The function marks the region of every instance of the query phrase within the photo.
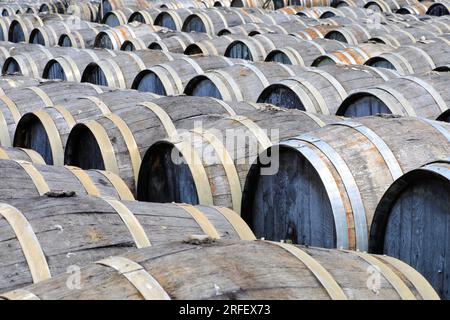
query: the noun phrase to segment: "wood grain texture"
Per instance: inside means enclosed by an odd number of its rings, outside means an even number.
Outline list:
[[[136,251],[122,256],[142,266],[146,272],[154,278],[171,299],[177,299],[260,300],[269,299],[328,300],[332,297],[327,286],[332,282],[342,299],[358,299],[394,300],[401,299],[389,276],[380,275],[380,288],[376,292],[367,288],[368,270],[372,265],[355,253],[313,248],[288,246],[286,249],[274,243],[259,241],[245,242],[220,241],[212,244],[195,245],[177,242]],[[92,264],[81,270],[81,290],[68,290],[66,284],[68,275],[62,275],[41,283],[24,288],[43,300],[76,299],[137,300],[143,299],[141,293],[122,275],[112,268],[96,264]],[[428,299],[438,298],[436,294],[417,272],[411,271],[410,275],[414,278],[420,278],[427,289],[428,295],[415,287],[403,271],[386,262],[379,256],[371,256],[376,263],[380,263],[386,267],[386,272],[399,281],[410,299],[423,299],[422,293]],[[302,253],[302,258],[310,260],[314,265],[306,264],[287,249]],[[319,268],[327,275],[328,282],[317,274]]]
[[[17,209],[26,218],[38,240],[51,274],[56,275],[65,273],[68,267],[76,265],[81,267],[100,259],[115,255],[119,255],[141,247],[134,237],[138,230],[125,223],[124,216],[119,214],[118,207],[123,207],[134,219],[148,241],[144,246],[153,246],[175,241],[182,241],[192,235],[203,235],[205,232],[191,214],[180,206],[173,204],[157,204],[133,202],[108,202],[99,198],[79,196],[58,198],[52,198],[44,196],[18,200],[9,199],[6,203]],[[0,240],[0,253],[2,257],[0,265],[0,293],[28,285],[32,283],[28,264],[24,257],[23,249],[9,223],[0,215],[0,230],[2,230]],[[246,225],[237,215],[233,225],[217,208],[200,206],[195,208],[213,227],[217,232],[220,238],[226,240],[239,240],[240,236],[235,229]],[[247,235],[252,236],[250,230]]]

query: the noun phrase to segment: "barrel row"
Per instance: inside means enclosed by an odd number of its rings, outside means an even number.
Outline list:
[[[120,200],[67,193],[65,196],[55,197],[51,194],[38,197],[2,199],[0,203],[0,223],[3,233],[0,242],[2,261],[0,265],[0,293],[49,279],[53,275],[63,274],[67,268],[74,265],[84,266],[96,260],[126,253],[134,249],[155,246],[175,241],[182,241],[193,235],[205,235],[214,240],[256,240],[255,236],[238,215],[229,209],[219,207],[193,206],[185,204],[162,204]],[[7,248],[18,248],[13,250]]]
[[[448,237],[448,230],[442,227],[449,220],[447,207],[449,197],[448,162],[449,128],[447,124],[415,118],[394,118],[388,119],[370,118],[337,122],[314,132],[287,139],[269,149],[277,154],[277,158],[271,158],[279,165],[275,174],[266,174],[270,157],[264,152],[252,167],[246,181],[242,203],[243,216],[257,236],[277,241],[281,239],[301,244],[331,248],[350,247],[386,254],[397,257],[417,268],[433,285],[440,294],[448,298],[446,271],[439,257],[446,256],[450,249],[445,240],[434,248],[434,241]],[[429,162],[433,163],[420,168]]]
[[[361,253],[303,247],[282,243],[263,241],[240,241],[223,240],[208,244],[196,245],[192,243],[172,242],[157,246],[98,260],[79,270],[83,286],[77,290],[70,290],[66,284],[71,282],[68,274],[60,275],[48,280],[0,295],[5,300],[42,300],[77,299],[134,300],[223,299],[228,300],[301,299],[324,300],[376,299],[405,300],[436,300],[440,298],[427,281],[417,272],[406,264],[394,258]],[[380,270],[376,276],[378,281],[372,286],[363,285],[367,282],[367,271]],[[269,272],[270,267],[275,267],[278,272]],[[236,268],[247,272],[235,272]]]

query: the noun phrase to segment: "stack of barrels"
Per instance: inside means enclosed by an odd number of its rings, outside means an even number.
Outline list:
[[[422,300],[449,299],[450,151],[450,22],[447,3],[392,0],[239,1],[219,0],[149,1],[138,0],[22,1],[0,5],[0,63],[3,74],[0,78],[0,220],[0,300],[119,299],[389,299]],[[73,267],[81,268],[81,289],[72,291],[67,285]],[[372,269],[380,280],[370,286],[366,280]]]

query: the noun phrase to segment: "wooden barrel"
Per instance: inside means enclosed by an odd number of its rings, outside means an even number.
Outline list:
[[[382,83],[391,78],[397,77],[397,73],[384,70],[379,70],[375,68],[368,68],[361,66],[346,66],[328,65],[320,68],[304,68],[303,72],[298,72],[293,76],[273,83],[266,87],[260,92],[256,101],[262,103],[268,103],[291,109],[298,109],[314,113],[327,114],[334,114],[342,102],[350,92],[359,88],[364,88],[377,83]]]
[[[225,56],[231,58],[241,59],[253,61],[265,61],[265,60],[269,53],[277,48],[281,48],[303,41],[297,37],[291,35],[273,34],[262,34],[236,40],[229,45],[225,51]]]
[[[313,19],[302,19],[298,20],[276,23],[277,24],[269,23],[249,23],[228,28],[222,29],[218,34],[219,36],[224,35],[246,35],[253,36],[257,34],[274,33],[285,34],[289,34],[304,28],[308,26],[320,24],[317,20]]]
[[[211,6],[208,5],[209,1],[188,0],[168,0],[158,4],[157,6],[162,9],[177,10],[177,9],[188,8],[199,8],[203,9]]]
[[[325,37],[329,32],[337,30],[337,26],[333,24],[330,25],[326,24],[324,25],[320,25],[310,26],[306,28],[302,28],[300,31],[296,31],[292,33],[291,34],[303,40],[311,40],[319,38],[325,38]],[[335,39],[342,42],[347,43],[346,41],[342,41],[338,39]],[[332,39],[331,36],[330,39]]]
[[[136,77],[131,88],[144,92],[149,92],[166,96],[182,95],[187,84],[193,77],[203,74],[207,71],[223,68],[234,65],[236,63],[242,63],[242,60],[231,59],[221,56],[203,56],[195,57],[191,58],[187,57],[168,62],[151,67],[140,72]]]
[[[373,37],[371,35],[368,30],[368,29],[361,25],[357,24],[353,24],[341,27],[336,27],[329,31],[325,34],[325,38],[344,42],[353,45],[357,45],[366,42]]]
[[[2,17],[15,16],[13,15],[19,14],[23,14],[25,13],[25,9],[24,6],[18,3],[9,3],[0,6],[0,12]]]
[[[79,122],[85,122],[96,118],[103,115],[107,115],[114,113],[123,108],[132,108],[139,103],[154,101],[158,96],[152,94],[135,92],[131,93],[122,91],[111,91],[103,94],[84,96],[75,96],[74,99],[69,99],[58,105],[48,107],[24,114],[20,119],[17,125],[14,136],[14,146],[28,148],[33,148],[42,154],[45,160],[50,162],[55,158],[64,158],[64,152],[68,136],[73,127]],[[41,146],[47,146],[43,149]]]
[[[0,224],[9,238],[2,237],[1,245],[2,249],[0,269],[0,292],[3,292],[46,280],[54,276],[65,273],[71,265],[84,266],[98,259],[106,258],[112,255],[121,255],[138,248],[156,246],[174,241],[182,241],[190,236],[207,234],[216,239],[233,240],[252,240],[256,238],[237,214],[228,209],[217,207],[194,206],[187,205],[142,203],[135,201],[122,201],[75,195],[61,198],[54,198],[45,196],[28,199],[11,199],[0,203]],[[24,230],[20,230],[21,227],[28,228],[33,236],[24,243],[22,237]],[[17,225],[17,220],[25,222]]]
[[[92,170],[84,171],[76,167],[64,166],[53,166],[43,165],[35,162],[33,163],[21,160],[0,159],[0,176],[2,177],[3,185],[0,197],[1,201],[8,201],[12,199],[25,199],[29,203],[29,199],[44,195],[50,193],[57,197],[67,195],[74,193],[78,195],[90,195],[96,197],[100,197],[133,201],[134,198],[130,191],[121,179],[112,173],[98,170]]]
[[[428,164],[405,174],[394,182],[382,197],[376,209],[370,232],[370,238],[369,247],[371,251],[389,255],[400,259],[418,270],[430,283],[442,298],[448,300],[450,297],[447,289],[449,284],[448,270],[444,265],[450,251],[448,241],[441,241],[448,238],[448,229],[444,226],[448,225],[449,217],[448,209],[450,202],[450,164],[449,159]]]
[[[422,1],[420,2],[419,2],[408,4],[395,11],[398,14],[408,14],[421,15],[425,15],[430,7],[434,2],[428,1]]]
[[[318,57],[322,55],[326,55],[327,53],[346,48],[349,45],[336,40],[320,39],[311,40],[306,40],[290,44],[285,47],[280,47],[270,52],[264,61],[271,61],[286,64],[290,64],[306,66],[311,66]]]
[[[330,7],[326,8],[323,8],[322,12],[319,18],[321,19],[325,19],[335,17],[337,16],[346,17],[357,20],[368,16],[371,14],[366,9],[359,7],[351,7],[347,6],[347,7],[343,6],[345,7],[334,8]]]
[[[405,173],[435,159],[446,157],[450,152],[449,124],[418,118],[393,118],[372,117],[358,119],[358,121],[341,121],[310,133],[297,136],[282,142],[268,151],[276,152],[275,160],[279,165],[275,174],[264,174],[263,168],[272,165],[265,152],[262,157],[264,166],[255,161],[247,178],[244,190],[242,204],[243,217],[258,237],[264,237],[271,240],[291,240],[295,243],[321,247],[357,249],[361,251],[368,251],[368,234],[376,207],[384,193],[394,181]]]
[[[102,168],[120,175],[131,189],[135,190],[138,180],[140,164],[146,150],[155,142],[165,138],[174,132],[175,128],[182,129],[189,129],[200,123],[207,123],[231,114],[241,114],[245,111],[254,112],[255,108],[252,104],[240,103],[224,103],[214,99],[194,97],[174,96],[176,97],[165,97],[146,103],[138,103],[115,111],[113,117],[107,115],[75,125],[68,136],[65,151],[65,163],[85,168]]]
[[[225,206],[241,213],[241,196],[247,174],[251,164],[258,154],[277,140],[293,134],[299,127],[302,132],[307,132],[322,126],[331,119],[323,116],[319,117],[296,110],[277,109],[270,106],[260,106],[260,111],[220,119],[201,123],[187,132],[181,132],[166,139],[158,141],[149,148],[145,154],[140,170],[137,191],[137,197],[140,201],[161,202],[176,202],[196,204],[204,204]]]
[[[45,47],[40,45],[18,44],[17,48],[12,47],[9,51],[10,57],[5,60],[2,70],[3,74],[19,74],[30,77],[41,78],[44,69],[47,62],[56,56],[73,53],[75,50],[71,48]]]
[[[14,160],[23,161],[36,164],[45,165],[45,162],[41,155],[35,151],[31,149],[20,148],[8,147],[0,147],[0,159],[3,160]]]
[[[136,10],[140,10],[150,8],[151,6],[149,2],[148,1],[136,0],[101,0],[101,4],[99,6],[99,11],[98,9],[100,20],[109,12],[115,10],[117,10],[123,8],[132,8]]]
[[[80,29],[93,28],[100,27],[101,25],[83,21],[78,18],[75,19],[69,19],[64,21],[54,22],[54,23],[33,29],[30,34],[30,38],[29,42],[35,44],[40,44],[46,46],[57,46],[61,35],[65,33],[70,33]]]
[[[162,63],[176,59],[178,54],[169,53],[156,50],[148,50],[146,51],[140,51],[138,54],[133,52],[121,52],[121,54],[110,58],[91,63],[83,70],[81,81],[99,85],[114,87],[124,89],[131,88],[134,80],[139,73],[149,67]]]
[[[108,50],[91,50],[80,50],[69,54],[57,56],[47,62],[42,72],[42,77],[45,79],[50,79],[54,80],[58,79],[66,81],[77,82],[81,82],[82,74],[83,72],[90,63],[99,61],[102,59],[106,59],[116,57],[118,53]]]
[[[215,70],[211,70],[201,75],[192,78],[185,87],[185,94],[193,96],[207,96],[212,97],[226,101],[245,101],[256,102],[261,92],[272,84],[294,76],[294,75],[305,71],[305,67],[293,65],[287,65],[276,63],[257,62],[253,63],[241,63],[225,68]]]
[[[450,46],[448,43],[449,40],[445,38],[437,38],[422,40],[410,46],[403,46],[397,49],[369,59],[365,64],[371,66],[396,70],[400,75],[418,74],[430,71],[448,63],[448,56],[450,56]]]
[[[102,20],[101,19],[101,23],[107,25],[111,27],[117,27],[126,24],[127,24],[131,15],[136,11],[130,8],[122,8],[120,9],[111,11],[105,14]]]
[[[36,78],[32,78],[16,75],[2,75],[0,78],[0,93],[1,95],[5,95],[5,89],[15,89],[27,87],[36,86],[42,82],[44,82],[47,80]]]
[[[62,270],[61,275],[44,282],[2,295],[3,299],[18,300],[23,299],[46,300],[88,300],[92,299],[113,300],[242,300],[348,300],[352,299],[373,300],[439,300],[438,295],[420,273],[399,260],[385,256],[371,255],[363,253],[302,247],[289,244],[261,241],[216,241],[211,244],[196,245],[191,243],[177,242],[148,248],[98,261],[81,269],[82,288],[78,290],[69,289],[66,284],[71,282],[71,275]],[[366,285],[368,275],[376,272],[380,285],[370,286]],[[144,283],[137,279],[137,275],[142,276]],[[129,270],[138,270],[125,272],[124,265]],[[236,270],[248,270],[248,272],[236,272]],[[278,271],[272,273],[272,267]]]
[[[369,0],[364,6],[364,8],[374,10],[372,11],[379,12],[395,12],[399,9],[405,6],[419,2],[416,0]]]
[[[63,16],[58,14],[49,14],[45,15],[27,15],[15,16],[11,23],[10,28],[8,34],[8,41],[15,42],[15,43],[22,42],[29,42],[30,38],[30,34],[32,30],[38,27],[41,27],[46,24],[50,24],[51,22],[60,21],[64,20],[67,16]]]
[[[389,80],[382,84],[374,85],[362,90],[356,90],[343,101],[337,112],[338,115],[349,117],[359,117],[372,115],[380,113],[401,115],[408,116],[417,116],[432,119],[447,121],[450,113],[450,92],[446,89],[450,80],[450,73],[436,73],[432,74],[407,76]]]
[[[215,56],[224,56],[227,48],[232,42],[240,39],[244,39],[248,37],[244,35],[223,35],[221,36],[214,36],[210,39],[201,40],[197,42],[186,47],[184,54],[189,55],[198,55],[196,54]]]
[[[161,9],[155,8],[150,8],[148,9],[147,9],[136,11],[131,15],[128,22],[130,23],[136,21],[141,23],[150,24],[154,24],[155,20],[155,19],[162,11]]]
[[[372,58],[380,55],[387,52],[393,51],[395,49],[393,47],[388,45],[377,43],[368,42],[370,43],[364,43],[357,46],[345,48],[322,55],[315,59],[312,65],[317,67],[328,64],[360,65],[362,65]]]
[[[254,22],[259,22],[257,17],[251,14],[244,13],[244,11],[221,8],[221,10],[211,9],[204,10],[193,14],[187,17],[184,22],[182,27],[182,31],[189,32],[200,32],[207,33],[211,35],[216,35],[221,30],[228,27]]]
[[[427,30],[422,27],[417,28],[415,27],[409,27],[405,28],[400,28],[388,33],[384,32],[372,32],[371,37],[368,41],[386,44],[396,48],[407,45],[414,44],[424,39],[434,39],[437,34],[429,30]]]
[[[2,17],[4,16],[0,17],[0,41],[7,41],[8,39],[8,34],[10,26],[12,19],[11,17]]]
[[[156,25],[167,28],[171,30],[177,31],[181,31],[183,24],[187,17],[193,14],[199,12],[203,11],[199,9],[195,9],[181,8],[180,9],[174,10],[161,11],[155,18],[154,23]]]
[[[98,13],[98,9],[99,9],[97,5],[95,5],[96,3],[91,2],[87,1],[89,2],[82,2],[72,3],[68,6],[67,10],[67,14],[74,16],[76,16],[83,20],[92,22],[96,22],[97,21]]]
[[[439,0],[441,1],[437,1],[432,5],[430,6],[426,13],[427,15],[436,16],[442,16],[449,15],[450,13],[450,2],[447,0]]]
[[[204,40],[209,40],[213,38],[213,37],[205,33],[192,33],[178,32],[173,36],[164,38],[160,40],[151,42],[147,46],[149,49],[166,51],[167,52],[178,53],[183,54],[189,45],[198,43]]]
[[[337,1],[333,1],[333,6],[337,8],[345,7],[349,6],[350,7],[364,7],[368,0],[335,0]]]
[[[48,1],[41,4],[39,8],[39,12],[42,13],[52,13],[65,14],[67,8],[66,1],[62,1],[52,0],[53,1]]]
[[[58,45],[62,47],[71,47],[83,49],[90,48],[94,48],[95,39],[100,32],[109,29],[110,27],[103,25],[99,27],[89,28],[72,31],[68,33],[62,33],[58,41]]]
[[[16,126],[23,114],[29,112],[44,108],[47,106],[57,105],[68,99],[72,96],[76,97],[80,95],[95,95],[110,89],[85,84],[63,83],[59,82],[47,81],[34,86],[14,89],[4,89],[4,95],[0,96],[0,116],[5,125],[0,127],[1,131],[0,137],[2,146],[11,146],[14,134],[16,130]],[[50,160],[49,164],[62,165],[64,160],[60,157],[53,160],[50,154]],[[36,143],[41,146],[44,150],[48,150],[45,145],[40,145],[38,141]],[[39,153],[44,154],[44,152]]]
[[[132,23],[105,30],[98,33],[94,43],[94,47],[99,48],[104,48],[108,49],[119,50],[124,42],[125,41],[134,38],[138,38],[142,34],[146,34],[155,32],[161,30],[160,27],[151,25],[143,24],[136,22],[132,22]],[[157,37],[155,34],[155,40]]]

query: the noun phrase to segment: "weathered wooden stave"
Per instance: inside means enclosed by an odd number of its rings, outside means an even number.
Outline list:
[[[448,160],[441,160],[424,166],[407,173],[395,181],[389,188],[380,200],[374,215],[374,219],[371,227],[369,247],[370,251],[389,255],[399,258],[417,269],[428,280],[443,299],[449,299],[447,288],[448,284],[447,269],[443,266],[449,250],[448,242],[439,239],[447,239],[447,231],[444,226],[448,220],[449,178],[450,165]],[[398,214],[403,214],[402,218]]]
[[[450,50],[449,40],[444,37],[435,37],[435,38],[421,41],[409,46],[403,46],[390,52],[379,55],[368,60],[365,64],[370,66],[386,68],[395,70],[402,75],[417,74],[428,72],[448,63],[449,52]]]
[[[0,288],[1,292],[43,281],[54,275],[64,274],[68,268],[74,265],[82,267],[96,260],[106,258],[112,255],[120,255],[135,249],[148,247],[174,241],[181,241],[193,235],[210,233],[211,238],[234,240],[246,239],[251,240],[256,238],[236,213],[222,208],[169,204],[155,204],[105,199],[75,195],[61,198],[44,197],[32,197],[33,204],[24,199],[11,199],[1,202],[0,227],[3,231],[1,243],[3,257],[0,269]],[[30,241],[26,244],[20,237],[24,231],[4,218],[4,213],[9,219],[11,210],[18,216],[22,217],[30,227],[36,240],[36,247],[30,247]],[[32,258],[23,254],[33,255]]]
[[[339,122],[309,134],[303,135],[284,141],[278,147],[280,167],[278,173],[272,176],[261,176],[258,172],[261,167],[256,163],[249,173],[243,195],[242,210],[245,219],[257,236],[273,240],[288,239],[298,243],[323,247],[340,247],[368,251],[368,234],[376,207],[383,194],[387,190],[394,180],[404,173],[419,167],[425,163],[447,156],[450,148],[449,125],[419,118],[392,118],[370,117],[351,121]],[[274,213],[264,217],[274,205],[278,206]],[[300,192],[303,184],[311,192]],[[304,169],[294,168],[299,164]]]
[[[231,59],[221,56],[193,56],[192,58],[188,57],[171,61],[151,67],[140,72],[134,80],[131,88],[143,92],[149,92],[161,95],[169,96],[182,95],[188,82],[194,77],[204,73],[208,70],[214,70],[230,66],[239,63],[243,63],[243,60]]]
[[[201,33],[187,33],[181,32],[174,35],[175,36],[167,37],[162,39],[148,44],[147,46],[149,49],[153,49],[176,53],[180,53],[180,54],[184,53],[188,46],[192,44],[198,43],[202,41],[212,39],[212,37],[207,34]]]
[[[303,66],[287,65],[276,63],[256,62],[254,63],[246,63],[238,64],[225,68],[215,70],[211,70],[201,75],[194,77],[187,83],[184,93],[193,96],[208,96],[227,101],[247,101],[256,102],[261,92],[266,88],[272,84],[282,80],[293,76],[306,70]]]
[[[396,78],[388,81],[379,86],[375,85],[363,90],[356,90],[343,101],[337,112],[338,115],[350,117],[356,117],[367,116],[379,113],[387,113],[406,116],[417,116],[432,119],[445,120],[450,108],[450,94],[446,89],[450,80],[450,74],[446,73],[438,74],[416,75]]]
[[[94,47],[99,48],[104,48],[116,50],[119,50],[124,41],[135,38],[139,38],[139,35],[143,34],[152,33],[162,29],[158,26],[149,25],[136,22],[133,22],[128,24],[105,30],[98,33],[94,42]],[[157,36],[155,33],[155,39]]]
[[[139,51],[139,53],[131,52],[125,52],[121,51],[121,54],[111,58],[99,60],[99,61],[90,63],[84,70],[82,76],[81,81],[86,82],[123,89],[131,88],[134,80],[138,73],[154,65],[174,60],[182,55],[156,50],[147,50],[145,51]]]
[[[213,119],[202,122],[202,126],[197,126],[188,131],[177,134],[156,142],[146,152],[141,165],[137,189],[137,198],[142,201],[199,203],[204,204],[225,206],[241,213],[241,196],[247,174],[251,164],[261,150],[271,145],[273,141],[291,136],[299,127],[302,132],[307,132],[323,126],[328,122],[337,120],[333,117],[316,116],[295,110],[278,109],[271,106],[260,105],[260,111],[242,114],[219,119]],[[180,158],[172,158],[178,153]]]
[[[231,114],[242,114],[255,112],[256,106],[245,103],[233,103],[229,104],[209,98],[177,96],[173,97],[165,97],[146,103],[142,103],[115,111],[114,116],[106,115],[93,120],[80,123],[73,127],[67,139],[65,151],[65,163],[86,168],[102,168],[120,175],[134,192],[137,182],[141,160],[147,149],[155,142],[170,136],[174,128],[183,129],[189,129],[201,123],[207,123]],[[89,157],[84,156],[85,152],[89,153]],[[189,108],[184,107],[189,104]],[[92,149],[88,150],[86,146]]]
[[[151,8],[147,9],[136,11],[131,15],[128,22],[130,23],[136,21],[141,23],[150,24],[154,24],[154,21],[156,17],[160,14],[162,10],[160,9],[154,8]]]
[[[348,47],[348,44],[338,41],[326,39],[316,39],[312,40],[306,40],[273,50],[266,56],[265,61],[270,61],[288,64],[311,66],[318,57],[324,54]]]
[[[319,300],[376,299],[436,300],[440,298],[430,285],[418,272],[398,260],[387,257],[350,252],[303,247],[264,241],[217,241],[212,244],[196,245],[178,242],[147,248],[110,259],[96,262],[81,270],[81,281],[87,284],[80,290],[69,290],[64,284],[69,281],[69,275],[62,275],[41,283],[13,292],[3,294],[3,299],[12,299],[59,300],[63,299],[78,300],[102,299],[107,300],[180,300],[187,299],[208,300],[212,299],[227,300],[257,300],[276,299]],[[360,284],[366,282],[368,269],[380,270],[380,287],[374,290]],[[138,280],[132,278],[139,273],[153,290],[147,291]],[[125,273],[121,265],[133,266],[132,270],[138,271]],[[235,272],[236,268],[244,269],[251,266],[251,272]],[[279,271],[271,274],[274,267]]]
[[[25,113],[41,109],[47,106],[54,106],[67,100],[69,96],[76,97],[82,95],[94,95],[111,90],[107,88],[102,88],[88,84],[79,84],[49,81],[46,81],[30,87],[14,89],[4,89],[4,95],[1,96],[0,103],[0,113],[6,125],[1,127],[1,146],[11,146],[13,141],[13,137],[16,130],[16,126],[19,121],[21,116]],[[63,165],[62,159],[52,159],[51,164]],[[51,160],[51,154],[46,158]]]
[[[0,174],[3,180],[0,198],[3,201],[8,201],[12,199],[29,199],[35,197],[42,196],[47,193],[64,196],[64,193],[74,192],[78,195],[85,195],[130,201],[135,200],[129,189],[119,177],[109,172],[97,170],[81,170],[75,167],[63,166],[51,166],[19,160],[13,160],[1,159],[0,164],[1,170]]]
[[[62,33],[58,41],[58,46],[71,47],[85,49],[94,48],[95,39],[100,32],[110,28],[103,25],[101,27],[95,28],[90,28],[73,31],[69,33]]]
[[[352,65],[350,66],[327,65],[320,68],[311,68],[295,77],[274,83],[263,90],[257,100],[259,102],[271,103],[280,107],[293,108],[304,110],[308,112],[324,114],[335,114],[343,100],[354,90],[365,88],[377,83],[383,83],[389,79],[399,77],[397,73],[375,68],[368,69],[363,66]]]
[[[51,106],[33,112],[29,112],[23,115],[17,125],[14,137],[14,145],[20,147],[33,147],[33,140],[40,141],[40,144],[48,145],[48,150],[40,151],[47,161],[51,161],[54,154],[58,154],[59,157],[64,157],[64,152],[68,136],[73,127],[78,123],[87,122],[103,115],[109,115],[123,108],[133,108],[140,103],[152,101],[159,97],[152,94],[135,92],[131,95],[123,91],[114,91],[94,96],[80,96],[56,106]]]
[[[216,56],[224,56],[227,48],[229,44],[236,40],[240,39],[244,39],[247,37],[243,35],[223,35],[219,37],[212,37],[211,39],[207,39],[199,41],[186,47],[184,54],[189,55],[194,55],[198,54]]]
[[[45,162],[41,155],[35,151],[31,149],[19,148],[9,147],[5,147],[1,146],[0,149],[0,159],[5,160],[16,160],[28,162],[38,164],[45,165]]]
[[[392,51],[394,48],[388,45],[377,43],[370,43],[364,43],[354,47],[351,46],[343,49],[327,53],[323,55],[316,58],[311,65],[318,67],[322,65],[331,64],[359,65],[363,65],[370,59],[383,53]]]

